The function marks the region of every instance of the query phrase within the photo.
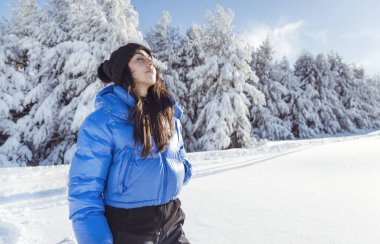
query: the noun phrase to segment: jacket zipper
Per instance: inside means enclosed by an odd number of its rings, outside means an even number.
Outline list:
[[[163,192],[161,202],[161,204],[164,203],[165,199],[165,197],[167,189],[167,178],[166,161],[167,160],[163,159],[167,157],[162,157],[163,164],[164,176]]]

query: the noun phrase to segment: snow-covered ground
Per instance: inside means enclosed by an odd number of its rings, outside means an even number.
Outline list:
[[[238,149],[188,154],[194,166],[194,178],[182,191],[181,199],[187,218],[184,227],[186,234],[192,243],[227,243],[294,244],[317,243],[374,244],[380,242],[380,130],[366,135],[321,139],[274,142],[265,143],[253,149]],[[26,168],[0,168],[0,243],[76,243],[68,217],[66,194],[67,190],[67,176],[69,165],[61,166]]]

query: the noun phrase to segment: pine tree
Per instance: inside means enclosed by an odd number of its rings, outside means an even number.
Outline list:
[[[289,92],[286,87],[275,79],[280,77],[274,77],[273,57],[273,50],[268,37],[253,55],[253,59],[251,65],[259,79],[258,85],[258,89],[264,94],[266,101],[265,105],[257,104],[259,105],[252,106],[251,113],[253,133],[257,138],[265,138],[274,140],[279,139],[292,139],[293,137],[291,130],[290,123],[284,120],[288,115],[290,111],[289,106],[284,101],[284,97],[288,95]]]
[[[353,94],[351,94],[352,90],[352,84],[350,84],[352,80],[353,76],[352,70],[343,62],[342,57],[335,53],[331,53],[327,56],[327,60],[329,63],[330,71],[332,74],[334,81],[334,89],[336,93],[338,98],[343,106],[342,111],[338,111],[342,114],[338,114],[339,121],[341,126],[344,131],[348,131],[352,132],[355,131],[357,126],[353,122],[355,117],[360,116],[359,114],[355,115],[355,111],[354,113],[349,112],[350,102],[349,102]]]
[[[206,14],[207,24],[204,28],[202,45],[205,55],[204,64],[196,67],[188,73],[188,77],[192,82],[190,96],[197,94],[199,100],[195,101],[198,105],[199,115],[193,129],[194,136],[198,139],[197,149],[204,150],[214,150],[237,147],[248,146],[252,143],[250,134],[251,128],[249,121],[249,102],[246,93],[258,100],[261,94],[253,87],[246,82],[248,79],[257,80],[249,65],[251,57],[249,52],[237,42],[237,37],[233,34],[232,29],[233,11],[225,11],[222,7],[217,6],[215,16],[210,13]]]
[[[292,134],[294,122],[293,124],[294,115],[291,108],[294,108],[298,97],[301,93],[300,82],[298,77],[294,75],[294,71],[292,70],[288,61],[285,56],[280,60],[275,62],[273,66],[273,73],[272,71],[273,80],[277,81],[285,88],[285,92],[282,93],[282,97],[281,101],[286,104],[286,107],[280,109],[281,113],[280,118],[284,124],[285,127],[288,128],[291,133],[291,138],[296,137]]]
[[[345,124],[345,117],[344,108],[335,89],[335,78],[330,68],[330,64],[327,60],[323,54],[317,54],[315,61],[317,73],[314,86],[318,90],[319,94],[319,102],[317,108],[318,114],[322,125],[321,132],[328,134],[335,134],[343,131],[341,124]]]
[[[335,89],[344,108],[345,118],[341,124],[346,131],[356,132],[359,129],[371,128],[369,116],[372,112],[373,108],[363,101],[372,99],[367,96],[368,88],[360,89],[365,86],[365,79],[364,70],[358,69],[354,69],[345,63],[343,61],[342,57],[336,53],[329,53],[328,60],[331,66],[330,69],[334,73],[335,81]]]
[[[363,88],[367,89],[368,93],[364,95],[364,96],[370,104],[372,107],[368,117],[370,118],[371,122],[371,128],[374,129],[380,128],[380,76],[379,74],[374,76],[365,78],[366,82],[364,84]],[[364,71],[365,70],[361,69],[354,68],[354,72],[356,76],[360,76],[360,73],[363,73],[363,78],[364,76]]]
[[[373,109],[371,114],[371,118],[373,121],[373,127],[371,128],[380,128],[380,75],[378,74],[367,78],[366,81],[367,86],[370,93],[371,100],[369,100],[373,102]]]
[[[187,90],[190,91],[192,83],[192,79],[188,77],[189,72],[196,67],[204,64],[204,60],[205,56],[202,47],[202,36],[203,30],[201,26],[193,24],[187,31],[184,37],[181,42],[179,54],[179,64],[177,68],[180,80],[184,82]],[[186,113],[184,113],[183,134],[184,140],[188,151],[194,151],[197,144],[197,140],[192,133],[193,127],[195,123],[198,116],[196,113],[198,110],[198,105],[196,102],[199,98],[197,94],[190,95],[188,93],[181,99],[182,103],[185,107]]]
[[[32,33],[24,36],[20,35],[20,42],[26,43],[24,50],[28,72],[24,71],[23,74],[29,85],[24,91],[25,97],[22,105],[29,110],[22,113],[17,120],[17,132],[8,138],[0,150],[9,156],[14,149],[11,142],[25,149],[17,151],[21,154],[8,159],[14,164],[27,165],[44,165],[69,163],[75,148],[76,133],[83,120],[93,109],[93,97],[103,85],[96,79],[96,71],[98,64],[114,50],[130,40],[141,40],[141,33],[137,30],[136,15],[129,1],[104,1],[84,0],[63,1],[55,0],[48,6],[46,11],[34,12],[30,13],[32,8],[20,7],[18,14],[34,17],[29,19],[23,18],[14,18],[12,24],[21,28],[9,28],[17,32],[23,32],[20,21],[29,21],[32,27]],[[46,26],[54,27],[55,31],[48,31],[49,38],[43,36]],[[124,13],[132,13],[132,25]],[[46,20],[44,24],[39,25],[37,21],[42,19]],[[37,12],[43,17],[36,18]],[[39,47],[40,52],[33,51]],[[16,47],[16,53],[21,51]],[[120,12],[124,14],[113,15]],[[50,35],[55,32],[56,36]],[[108,13],[102,10],[107,9]],[[127,36],[131,34],[136,36]],[[25,14],[26,10],[30,11]]]
[[[319,92],[315,87],[317,72],[313,55],[311,53],[304,51],[298,58],[295,63],[294,71],[295,75],[299,78],[300,84],[300,92],[295,99],[294,105],[291,109],[291,113],[293,114],[292,132],[296,137],[301,138],[309,138],[314,137],[321,133],[322,124],[318,115],[319,97]]]
[[[47,18],[38,7],[35,0],[28,0],[26,1],[18,1],[17,8],[14,9],[12,19],[3,25],[3,34],[1,38],[2,45],[0,57],[2,65],[0,95],[2,98],[1,110],[5,117],[1,122],[2,145],[0,145],[1,163],[6,166],[17,165],[25,166],[32,158],[33,152],[30,146],[31,142],[21,134],[25,131],[27,122],[26,118],[28,114],[34,111],[31,105],[25,102],[25,94],[39,82],[38,79],[33,79],[34,75],[39,72],[40,68],[39,61],[43,55],[43,46],[42,42],[47,39],[43,33],[33,26],[32,21],[37,26],[42,26],[46,27],[48,25]]]
[[[354,121],[358,126],[358,128],[363,129],[372,129],[380,127],[380,109],[379,88],[380,83],[374,78],[366,77],[363,69],[354,66],[352,69],[354,79],[353,88],[351,92],[352,98],[350,101],[350,107],[349,112],[354,111],[358,111],[360,114],[360,119],[356,117]]]

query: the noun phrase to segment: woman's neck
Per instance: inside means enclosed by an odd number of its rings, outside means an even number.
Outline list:
[[[136,87],[139,93],[140,97],[146,97],[148,92],[148,87],[140,86],[136,85]]]

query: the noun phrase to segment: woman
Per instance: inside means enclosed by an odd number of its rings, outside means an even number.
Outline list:
[[[161,243],[166,244],[189,243],[182,230],[185,217],[178,196],[183,185],[187,183],[191,176],[191,165],[186,159],[181,130],[180,117],[183,111],[170,97],[153,63],[150,49],[136,43],[130,43],[113,52],[108,60],[102,63],[98,69],[98,77],[105,83],[113,82],[114,84],[106,87],[97,94],[95,102],[95,111],[88,116],[81,126],[78,133],[77,150],[72,161],[69,176],[69,191],[68,195],[70,216],[75,234],[79,244],[108,243]]]

